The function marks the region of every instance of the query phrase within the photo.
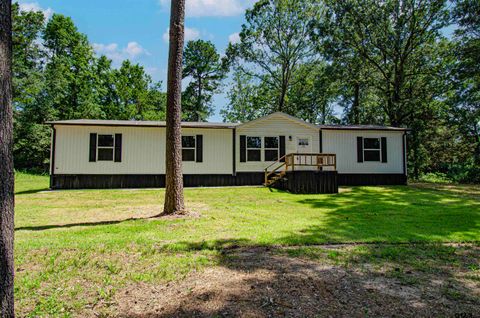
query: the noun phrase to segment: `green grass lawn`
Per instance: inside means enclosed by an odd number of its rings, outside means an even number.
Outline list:
[[[150,218],[162,212],[164,190],[114,190],[48,191],[48,177],[16,173],[16,285],[17,307],[21,315],[69,315],[83,308],[101,303],[108,305],[117,289],[134,282],[155,282],[179,279],[194,270],[199,270],[206,266],[215,265],[223,249],[231,247],[264,245],[301,246],[329,243],[471,242],[478,243],[480,239],[480,188],[475,186],[436,186],[428,185],[342,188],[338,195],[295,195],[259,187],[185,189],[187,208],[200,216],[183,218]]]

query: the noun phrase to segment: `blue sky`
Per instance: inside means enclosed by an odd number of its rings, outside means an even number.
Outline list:
[[[163,81],[165,87],[167,68],[168,50],[169,0],[32,0],[20,0],[19,2],[24,10],[41,10],[48,16],[57,13],[72,17],[80,32],[85,33],[98,54],[104,54],[113,60],[114,66],[118,66],[122,60],[128,58],[144,66],[146,70],[154,79]],[[186,40],[200,39],[209,40],[213,42],[220,53],[224,51],[230,41],[236,41],[244,18],[245,9],[253,4],[254,0],[187,0],[186,23]],[[215,115],[210,118],[211,121],[221,121],[218,111],[225,106],[227,102],[223,93],[215,98]]]

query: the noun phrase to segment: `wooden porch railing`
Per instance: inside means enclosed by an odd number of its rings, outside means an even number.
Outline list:
[[[275,162],[265,168],[265,185],[269,186],[276,182],[284,177],[287,171],[294,171],[296,167],[314,167],[318,170],[324,167],[332,167],[336,171],[336,154],[312,153],[291,153],[280,158]]]

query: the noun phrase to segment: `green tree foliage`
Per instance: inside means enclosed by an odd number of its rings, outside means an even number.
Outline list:
[[[332,1],[330,5],[336,25],[342,30],[337,33],[344,45],[352,51],[355,58],[359,58],[370,66],[377,73],[370,77],[377,80],[372,83],[383,98],[382,106],[390,124],[400,126],[407,124],[416,114],[418,103],[426,98],[431,91],[427,89],[430,78],[437,76],[437,60],[433,59],[435,55],[436,44],[440,37],[440,30],[446,25],[448,16],[444,0],[426,1],[421,0],[411,1],[389,0],[380,2],[372,0],[365,1],[347,0],[345,1]]]
[[[378,105],[376,95],[370,86],[373,73],[370,66],[360,54],[343,39],[343,30],[341,24],[335,18],[335,10],[327,0],[326,4],[325,17],[312,25],[312,38],[317,45],[317,51],[322,54],[331,66],[330,77],[328,80],[336,83],[337,91],[337,104],[344,108],[344,122],[352,124],[374,123],[382,120],[372,111]]]
[[[133,65],[130,61],[126,60],[118,70],[113,70],[113,74],[116,91],[116,100],[115,109],[117,112],[112,118],[128,120],[146,120],[163,119],[165,114],[165,99],[158,95],[161,83],[153,84],[151,77],[145,73],[144,68],[139,65]]]
[[[336,60],[333,64],[342,79],[348,70],[352,71],[352,79],[344,80],[343,102],[353,96],[346,112],[346,122],[358,123],[382,124],[413,128],[414,132],[410,136],[410,160],[412,171],[416,177],[427,168],[431,154],[431,149],[428,145],[433,139],[434,143],[441,134],[433,134],[442,118],[446,105],[442,100],[446,87],[446,62],[442,57],[448,45],[442,36],[441,31],[448,23],[449,16],[445,0],[426,1],[420,0],[411,1],[387,0],[379,2],[372,0],[363,1],[348,0],[344,1],[328,1],[328,22],[316,29],[321,31],[327,25],[329,37],[324,42],[328,54]]]
[[[46,83],[46,95],[45,104],[54,110],[55,116],[63,119],[86,118],[98,118],[101,114],[101,107],[96,103],[95,76],[92,68],[95,61],[94,52],[85,35],[79,32],[74,24],[72,19],[59,14],[54,14],[47,24],[43,34],[44,45],[49,56],[45,71]]]
[[[110,60],[104,56],[97,58],[86,36],[79,32],[71,18],[56,14],[47,22],[42,12],[24,12],[14,3],[12,10],[13,25],[14,97],[15,114],[14,133],[15,141],[14,148],[15,164],[17,168],[37,168],[44,169],[48,166],[51,132],[45,122],[51,120],[86,118],[99,119],[151,120],[160,120],[165,118],[165,93],[161,91],[161,83],[154,83],[142,66],[124,61],[119,69],[113,68]]]
[[[295,0],[261,0],[256,3],[252,9],[248,10],[245,15],[246,22],[242,27],[240,34],[241,43],[235,44],[230,44],[226,54],[234,61],[233,65],[236,70],[260,81],[264,87],[268,87],[275,99],[274,111],[285,111],[295,116],[296,111],[289,107],[289,90],[302,79],[297,74],[301,65],[310,63],[314,64],[318,57],[315,50],[315,46],[310,36],[310,25],[321,18],[323,6],[317,1]]]
[[[95,61],[94,72],[96,76],[96,82],[95,86],[97,93],[98,103],[101,107],[102,113],[100,118],[105,119],[132,120],[161,120],[165,118],[165,95],[161,90],[161,82],[154,83],[149,75],[145,71],[143,67],[137,64],[133,64],[128,60],[124,61],[119,69],[112,69],[110,60],[103,55]]]
[[[473,151],[474,164],[480,167],[480,2],[472,0],[458,0],[452,15],[459,28],[455,32],[454,52],[458,58],[452,69],[452,74],[454,93],[451,97],[452,109],[452,122],[457,126],[468,143],[471,144]]]
[[[295,75],[295,80],[288,92],[289,100],[289,107],[296,116],[302,118],[308,122],[321,124],[338,123],[339,119],[334,116],[333,102],[337,96],[337,82],[332,81],[333,75],[333,68],[325,62],[319,62],[312,63],[306,63],[301,65]]]
[[[226,122],[243,122],[250,121],[269,114],[275,111],[275,98],[267,85],[263,82],[254,77],[239,70],[235,70],[233,74],[230,88],[227,94],[229,103],[220,113]]]
[[[443,59],[447,61],[449,68],[449,75],[447,80],[449,87],[445,94],[449,107],[444,115],[447,130],[451,136],[447,151],[447,156],[441,160],[441,166],[429,169],[433,171],[441,171],[457,181],[464,182],[480,182],[480,2],[469,0],[458,0],[453,2],[452,21],[456,27],[452,40],[444,52]]]
[[[479,71],[480,66],[479,29],[480,3],[475,0],[459,0],[449,3],[445,0],[424,1],[376,0],[324,1],[318,4],[314,15],[308,8],[312,1],[259,1],[248,13],[240,35],[241,43],[230,46],[226,54],[233,58],[233,74],[228,107],[221,113],[227,121],[245,121],[276,111],[281,110],[311,122],[330,123],[338,121],[333,111],[334,106],[343,107],[344,111],[341,121],[348,124],[378,124],[413,128],[408,137],[409,169],[415,178],[423,173],[438,171],[453,176],[459,181],[476,181],[474,175],[479,175],[480,150]],[[456,28],[453,39],[444,37],[445,27]]]
[[[42,124],[43,118],[52,119],[50,111],[43,109],[41,102],[45,86],[44,64],[46,57],[46,53],[38,40],[44,29],[44,16],[42,12],[24,12],[19,10],[19,5],[15,3],[12,7],[13,27],[13,60],[14,112],[14,155],[16,167],[20,168],[29,166],[33,167],[44,166],[49,155],[50,129]]]
[[[189,41],[186,46],[183,56],[183,78],[189,78],[190,82],[183,94],[182,99],[182,104],[183,118],[188,121],[205,121],[213,112],[212,103],[212,99],[215,93],[218,92],[219,87],[226,74],[226,63],[222,60],[217,52],[215,46],[209,41],[197,40],[195,41]]]

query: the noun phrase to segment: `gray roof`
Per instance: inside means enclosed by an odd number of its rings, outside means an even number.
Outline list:
[[[83,119],[76,119],[74,120],[69,120],[49,121],[45,124],[56,125],[66,125],[89,126],[125,126],[136,127],[134,126],[143,127],[166,127],[166,121],[144,121],[122,120],[105,120]],[[317,127],[323,130],[377,130],[406,131],[410,129],[385,126],[367,125],[315,125],[309,124],[313,127]],[[203,122],[182,122],[181,125],[186,128],[201,128],[232,129],[240,125],[239,123],[225,123]],[[299,121],[302,121],[294,117],[291,117]]]
[[[389,126],[367,125],[319,125],[317,126],[321,129],[328,130],[385,130],[400,131],[404,131],[409,130],[411,129],[405,128],[393,127]]]
[[[166,127],[166,121],[144,121],[122,120],[104,120],[82,119],[77,119],[75,120],[66,120],[52,121],[46,122],[46,124],[57,125],[66,125],[89,126],[125,126],[152,127]],[[181,122],[182,127],[191,128],[234,128],[239,124],[231,123],[222,123],[200,122]]]

